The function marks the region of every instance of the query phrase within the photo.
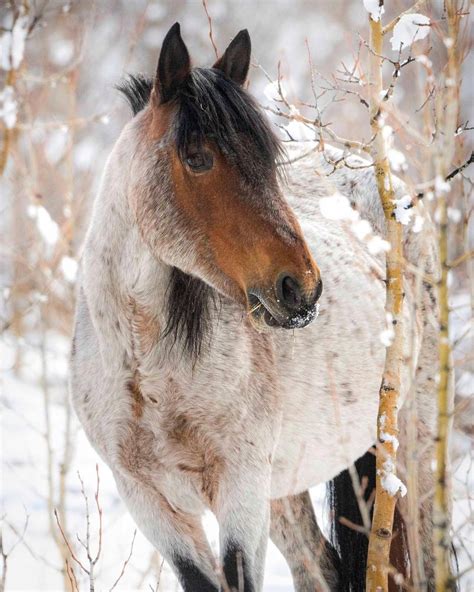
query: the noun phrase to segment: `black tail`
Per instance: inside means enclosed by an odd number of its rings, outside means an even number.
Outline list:
[[[331,542],[339,554],[341,560],[339,568],[339,583],[338,592],[365,592],[367,554],[368,550],[368,536],[341,522],[340,518],[344,518],[353,524],[363,526],[363,522],[358,505],[349,471],[345,470],[328,483],[330,507],[332,513]],[[355,466],[359,479],[364,490],[364,497],[367,502],[375,488],[375,457],[373,450],[369,450],[366,454],[356,461]]]

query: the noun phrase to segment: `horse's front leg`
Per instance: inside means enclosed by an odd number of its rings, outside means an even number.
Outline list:
[[[171,506],[164,495],[157,489],[149,484],[120,474],[115,474],[115,479],[119,492],[129,511],[141,531],[168,562],[179,580],[184,592],[218,592],[220,586],[215,561],[203,529],[200,515],[196,515],[185,512]]]
[[[247,463],[240,458],[233,467],[226,471],[221,482],[215,513],[220,526],[220,544],[223,575],[228,588],[246,592],[257,592],[261,590],[263,583],[265,556],[269,535],[270,513],[270,495],[271,466],[268,459],[257,462],[254,459]]]

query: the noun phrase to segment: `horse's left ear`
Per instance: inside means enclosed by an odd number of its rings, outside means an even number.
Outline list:
[[[186,79],[190,72],[191,68],[191,64],[189,54],[180,33],[180,27],[179,23],[175,23],[168,32],[163,42],[159,58],[155,84],[155,89],[160,103],[165,103],[174,98],[181,83]]]
[[[231,42],[223,55],[217,61],[213,67],[222,71],[231,79],[241,86],[246,80],[250,64],[251,44],[250,37],[247,28],[239,32]]]

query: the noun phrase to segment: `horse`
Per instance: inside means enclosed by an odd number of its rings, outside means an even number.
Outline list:
[[[372,252],[343,221],[322,216],[319,200],[340,191],[377,234],[383,235],[385,224],[372,169],[357,156],[336,160],[337,150],[327,147],[325,154],[314,150],[290,159],[258,104],[244,87],[249,68],[251,45],[247,30],[240,31],[211,69],[193,67],[177,22],[164,38],[154,79],[133,75],[120,87],[134,111],[109,156],[94,206],[82,256],[71,358],[70,382],[73,406],[93,447],[112,470],[119,494],[142,532],[169,563],[186,592],[235,589],[256,592],[262,589],[266,548],[269,535],[288,561],[296,590],[364,590],[367,535],[355,526],[361,523],[353,477],[359,474],[364,496],[369,500],[375,473],[372,449],[375,442],[378,394],[386,352],[379,336],[386,328],[384,252]],[[432,285],[415,272],[405,273],[405,362],[402,375],[402,404],[414,389],[418,450],[418,493],[423,502],[420,524],[426,586],[433,586],[430,507],[433,479],[430,468],[436,414],[433,391],[436,362],[436,301]],[[437,268],[428,222],[423,232],[405,231],[404,244],[407,261],[429,273]],[[333,542],[326,540],[317,524],[308,489],[329,481]],[[209,509],[219,523],[220,558],[213,556],[200,520]],[[405,549],[407,528],[397,527],[391,549],[398,549],[399,569],[409,578]],[[396,196],[407,193],[402,183],[395,179]],[[403,465],[407,451],[402,438],[399,454]],[[404,406],[399,414],[402,427],[408,423]]]

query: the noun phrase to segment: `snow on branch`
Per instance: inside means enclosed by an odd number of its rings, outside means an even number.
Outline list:
[[[4,32],[0,37],[0,69],[7,71],[18,69],[24,57],[25,44],[29,29],[29,18],[25,15],[20,15],[15,21],[12,29]]]
[[[363,0],[364,7],[369,13],[371,18],[376,22],[380,20],[385,11],[384,6],[380,4],[379,0]]]
[[[391,46],[393,51],[400,51],[411,46],[415,42],[424,39],[430,33],[430,20],[427,16],[420,14],[413,14],[409,13],[401,16],[393,30],[393,35],[390,40]]]

